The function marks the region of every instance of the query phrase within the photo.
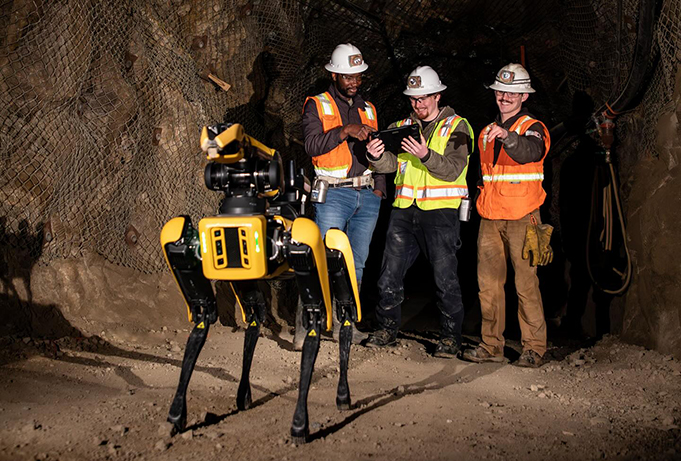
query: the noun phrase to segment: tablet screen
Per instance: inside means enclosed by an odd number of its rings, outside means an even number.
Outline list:
[[[402,140],[410,136],[411,136],[418,141],[420,140],[418,125],[412,124],[371,133],[371,138],[380,138],[383,142],[386,150],[396,155],[403,151],[401,144]]]

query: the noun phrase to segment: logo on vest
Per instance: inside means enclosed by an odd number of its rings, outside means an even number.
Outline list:
[[[541,140],[542,139],[543,139],[541,134],[539,132],[532,130],[527,130],[524,135],[527,136],[533,136]]]

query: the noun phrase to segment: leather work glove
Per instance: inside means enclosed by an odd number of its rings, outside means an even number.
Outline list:
[[[537,232],[539,247],[539,258],[538,265],[547,265],[552,262],[553,258],[553,251],[550,245],[551,236],[553,231],[553,227],[548,224],[541,224],[537,226]]]
[[[542,265],[548,265],[553,259],[553,251],[550,245],[550,240],[553,230],[553,226],[546,224],[537,224],[536,220],[532,216],[531,223],[527,226],[525,240],[522,251],[522,259],[529,259],[531,267]]]

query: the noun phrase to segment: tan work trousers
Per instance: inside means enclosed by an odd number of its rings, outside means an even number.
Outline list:
[[[510,258],[515,274],[515,286],[518,297],[518,317],[521,331],[523,351],[531,350],[542,356],[546,351],[547,338],[545,321],[536,267],[531,267],[528,260],[521,259],[527,225],[530,223],[530,215],[534,215],[540,224],[539,212],[536,210],[518,220],[490,220],[482,218],[478,238],[478,274],[479,292],[482,314],[482,346],[493,355],[503,355],[506,306],[504,287],[507,275],[507,259]]]

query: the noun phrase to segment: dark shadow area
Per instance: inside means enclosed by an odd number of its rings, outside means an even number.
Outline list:
[[[40,342],[39,347],[27,347],[35,339],[52,340],[65,337],[80,337],[84,335],[68,321],[61,312],[61,307],[55,304],[43,304],[34,302],[33,296],[31,274],[43,250],[44,239],[52,239],[48,229],[44,234],[42,222],[32,230],[27,219],[20,220],[17,232],[11,231],[6,217],[0,217],[0,338],[8,338],[12,336],[28,338],[26,343],[14,345],[9,340],[0,357],[1,365],[24,359],[28,355],[44,353],[50,355],[55,351],[45,350],[46,343]]]
[[[64,355],[56,360],[77,365],[109,369],[113,369],[116,375],[120,377],[132,388],[150,388],[133,372],[131,367],[118,365],[108,361],[97,358],[76,357],[68,355]],[[125,359],[172,366],[178,369],[177,377],[182,366],[182,359],[174,359],[141,352],[124,350],[105,342],[106,343],[91,351],[99,356],[119,357]],[[284,396],[298,390],[298,383],[295,382],[274,391],[251,383],[251,387],[265,395],[253,401],[249,408],[252,409],[265,404],[275,398]],[[221,368],[201,365],[200,358],[193,372],[200,372],[205,373],[217,379],[238,384],[241,367],[234,371],[234,375]],[[212,414],[204,421],[186,429],[195,429],[216,424],[237,413],[239,410],[233,410],[224,414],[218,415]],[[335,369],[336,365],[330,365],[323,367],[316,367],[312,379],[311,384],[318,383],[321,379],[326,379],[326,375]],[[167,403],[169,406],[173,395],[169,393]],[[100,342],[104,340],[95,336],[93,338]],[[257,346],[254,358],[257,362]],[[295,402],[295,397],[290,397],[291,402]]]
[[[586,133],[584,129],[590,113],[593,111],[594,103],[590,96],[582,92],[576,92],[573,99],[572,115],[565,123],[566,133],[574,137],[574,147],[562,161],[560,170],[559,207],[560,233],[554,243],[562,249],[564,269],[567,274],[569,289],[558,333],[562,338],[573,339],[599,338],[610,332],[610,305],[614,296],[603,292],[591,278],[591,274],[608,285],[616,286],[618,282],[609,268],[613,267],[612,254],[604,251],[599,240],[604,226],[602,212],[602,189],[593,187],[595,180],[602,185],[609,184],[609,178],[604,176],[604,154],[593,133]],[[587,316],[587,307],[594,312]]]
[[[310,435],[310,441],[318,440],[341,430],[362,416],[372,411],[390,404],[408,396],[420,394],[424,392],[442,389],[453,385],[469,383],[480,377],[493,373],[503,365],[489,364],[474,366],[468,366],[459,372],[456,372],[457,365],[461,367],[461,362],[457,360],[445,361],[443,368],[438,372],[416,383],[396,387],[388,391],[361,399],[353,404],[353,408],[360,408],[343,420]]]
[[[0,315],[0,336],[7,335],[21,335],[51,338],[77,334],[74,328],[65,320],[58,307],[54,305],[39,305],[33,303],[33,295],[31,285],[31,273],[42,253],[43,247],[43,226],[42,222],[32,230],[27,219],[22,219],[18,224],[18,229],[15,233],[10,228],[7,218],[3,216],[0,221],[0,302],[3,306]],[[24,295],[20,295],[19,286]]]

